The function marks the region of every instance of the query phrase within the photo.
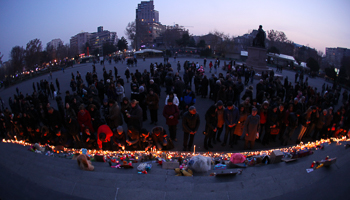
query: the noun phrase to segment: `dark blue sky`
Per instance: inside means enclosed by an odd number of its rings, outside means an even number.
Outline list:
[[[154,0],[155,9],[159,11],[160,22],[165,25],[171,25],[175,23],[186,26],[193,26],[188,28],[191,34],[198,35],[204,35],[211,31],[216,30],[235,36],[241,35],[253,29],[257,29],[259,24],[263,25],[265,30],[273,29],[285,32],[288,38],[296,43],[307,45],[318,50],[325,52],[325,47],[343,47],[350,48],[350,29],[349,25],[350,19],[350,0],[335,0],[331,1],[321,0],[295,0],[291,1],[271,0],[262,1],[258,0],[243,1],[239,0],[203,0],[199,1],[179,0],[174,1]],[[82,31],[95,32],[98,26],[104,26],[104,29],[117,32],[118,37],[124,36],[124,31],[127,23],[135,19],[135,10],[140,0],[106,0],[100,1],[84,0],[63,0],[59,1],[51,0],[2,0],[0,10],[0,51],[4,56],[3,61],[8,60],[11,49],[17,45],[25,47],[26,43],[32,39],[39,38],[45,47],[46,43],[56,38],[60,38],[65,43],[69,43],[70,37]]]

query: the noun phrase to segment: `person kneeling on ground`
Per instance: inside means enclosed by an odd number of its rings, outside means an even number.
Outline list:
[[[113,132],[113,144],[112,148],[115,152],[116,151],[123,149],[121,148],[126,146],[126,136],[122,126],[118,126],[116,131]]]
[[[166,132],[163,127],[159,126],[157,126],[153,128],[151,132],[152,132],[153,143],[154,147],[152,148],[155,148],[160,151],[160,150],[164,150],[167,149],[168,144]]]
[[[63,133],[62,130],[59,128],[58,128],[54,130],[54,145],[57,146],[62,146],[67,147],[67,136],[65,130]]]
[[[109,127],[108,125],[102,125],[98,128],[97,135],[98,141],[97,139],[98,148],[104,150],[111,150],[111,137],[113,136],[113,132],[112,131]]]
[[[135,150],[139,149],[139,141],[140,137],[139,132],[138,130],[131,126],[130,125],[127,135],[126,144],[127,144],[126,148],[129,150]]]
[[[153,146],[153,140],[150,132],[149,132],[145,129],[143,128],[142,130],[141,128],[140,141],[141,150],[145,150],[146,151],[150,150]]]

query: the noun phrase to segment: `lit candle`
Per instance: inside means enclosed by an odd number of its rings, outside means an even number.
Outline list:
[[[194,145],[194,153],[195,155],[195,151],[196,145]]]

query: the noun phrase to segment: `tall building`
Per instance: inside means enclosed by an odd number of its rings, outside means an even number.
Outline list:
[[[81,54],[85,52],[85,50],[83,49],[86,43],[89,42],[91,35],[90,33],[86,32],[82,32],[78,34],[72,37],[71,36],[70,42],[70,46],[73,50],[76,53]]]
[[[350,49],[338,47],[336,48],[326,48],[326,59],[328,63],[336,68],[340,69],[341,65],[341,62],[344,56],[350,56]]]
[[[143,48],[151,48],[156,42],[156,38],[164,31],[166,27],[162,25],[159,21],[159,12],[155,10],[154,11],[154,7],[153,0],[149,1],[141,1],[136,10],[136,48],[138,49],[142,47]]]
[[[159,12],[155,10],[154,11],[154,7],[153,0],[149,1],[142,1],[140,2],[142,3],[138,4],[138,8],[136,10],[136,20],[139,21],[150,23],[154,22],[157,23],[159,22]]]
[[[118,40],[117,33],[115,32],[111,32],[107,30],[103,30],[103,26],[99,26],[97,29],[97,32],[92,33],[84,32],[78,34],[70,38],[70,45],[73,50],[76,53],[81,54],[85,52],[86,52],[85,46],[87,42],[90,46],[89,50],[90,54],[96,49],[96,48],[100,50],[100,54],[103,54],[102,49],[103,44],[107,42],[111,44],[116,45]]]
[[[58,49],[56,48],[63,45],[63,43],[61,39],[54,39],[47,43],[47,46],[51,46],[55,49]]]
[[[103,44],[108,42],[109,43],[115,45],[117,45],[118,38],[116,32],[111,32],[107,30],[103,30],[103,26],[99,26],[97,29],[97,32],[91,33],[90,40],[91,51],[90,52],[94,51],[96,48],[100,50],[100,54],[103,54],[102,49]]]

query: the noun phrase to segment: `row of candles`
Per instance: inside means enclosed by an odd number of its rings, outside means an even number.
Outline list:
[[[190,153],[191,152],[167,151],[158,151],[152,148],[149,152],[143,151],[125,151],[125,147],[122,147],[122,150],[118,151],[98,150],[87,150],[87,153],[92,156],[96,155],[115,156],[117,155],[122,156],[128,155],[128,156],[132,155],[137,161],[139,156],[145,155],[150,153],[155,156],[158,157],[170,159],[173,157],[190,157],[196,155],[210,156],[211,157],[218,158],[216,157],[229,158],[231,155],[231,153],[205,152],[195,152],[195,144],[194,147],[194,151]],[[294,146],[282,148],[273,149],[257,151],[243,152],[238,152],[246,156],[270,155],[271,151],[279,150],[286,153],[290,153],[294,151],[309,149],[318,149],[322,145],[326,143],[330,144],[332,140],[338,144],[341,142],[346,142],[350,141],[347,137],[343,136],[345,137],[339,138],[334,138],[317,140],[314,142],[310,142],[306,143],[300,142],[300,144]],[[28,146],[33,145],[22,140],[7,140],[3,139],[2,142],[5,143],[10,143],[19,144],[24,146]],[[60,151],[62,152],[78,153],[82,153],[82,149],[64,148],[64,151]],[[55,151],[55,146],[49,146],[55,153],[60,153],[59,150]],[[41,147],[45,147],[44,145],[40,145]]]

